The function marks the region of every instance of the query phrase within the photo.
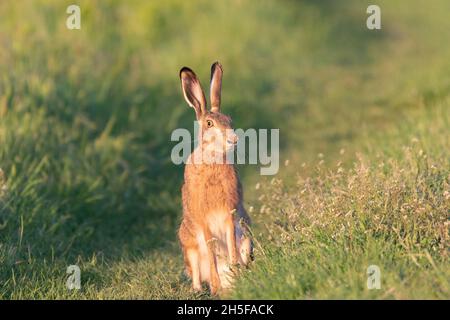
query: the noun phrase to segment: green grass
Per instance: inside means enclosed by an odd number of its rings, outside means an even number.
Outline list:
[[[290,161],[275,178],[262,179],[256,166],[240,166],[247,208],[253,207],[256,260],[249,270],[244,271],[229,298],[449,298],[448,235],[450,160],[449,134],[450,60],[448,1],[381,1],[382,31],[369,31],[365,26],[367,1],[205,1],[82,1],[82,30],[69,32],[65,26],[67,1],[25,1],[0,3],[0,184],[0,299],[118,299],[211,298],[207,293],[193,294],[185,275],[176,236],[181,214],[180,191],[183,169],[170,162],[170,133],[181,126],[192,130],[194,115],[182,99],[177,71],[185,64],[197,71],[206,89],[210,63],[219,59],[224,66],[223,109],[234,118],[234,126],[242,128],[280,128],[281,162]],[[70,291],[65,288],[66,268],[74,263],[81,267],[82,290]],[[367,268],[371,263],[381,267],[382,290],[366,290]]]

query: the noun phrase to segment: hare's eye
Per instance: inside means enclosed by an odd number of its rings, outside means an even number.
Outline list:
[[[206,123],[208,128],[211,128],[213,125],[213,121],[209,120],[207,120]]]

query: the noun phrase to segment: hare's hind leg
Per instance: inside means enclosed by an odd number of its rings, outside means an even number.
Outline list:
[[[201,285],[200,272],[200,258],[199,249],[196,241],[188,231],[184,223],[182,223],[179,232],[179,236],[183,251],[185,265],[186,269],[186,273],[191,277],[193,289],[196,291],[200,291],[202,289]]]
[[[237,263],[237,255],[236,236],[235,229],[234,218],[232,214],[230,214],[230,215],[226,220],[225,225],[226,223],[226,240],[228,255],[228,262],[231,266],[235,266]]]
[[[253,260],[253,245],[249,230],[247,224],[240,222],[236,227],[237,250],[239,254],[239,263],[242,265],[247,266],[249,262]]]
[[[240,259],[243,265],[247,266],[250,261],[253,260],[253,247],[251,239],[245,236],[243,236],[240,242],[239,249]]]

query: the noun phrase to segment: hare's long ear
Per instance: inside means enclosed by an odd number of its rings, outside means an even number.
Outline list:
[[[195,110],[197,119],[199,119],[206,111],[206,100],[200,83],[195,73],[191,69],[187,67],[183,67],[180,71],[180,78],[182,86],[182,90],[186,101]]]
[[[223,72],[221,64],[219,62],[215,62],[211,67],[211,78],[210,89],[211,111],[214,112],[220,112],[221,94],[222,78]]]

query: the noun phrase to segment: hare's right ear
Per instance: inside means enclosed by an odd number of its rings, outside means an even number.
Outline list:
[[[187,67],[183,67],[180,71],[180,78],[183,92],[185,99],[190,106],[195,109],[197,120],[206,112],[206,100],[200,83],[196,75],[191,69]]]
[[[222,80],[223,72],[221,64],[217,61],[211,67],[211,76],[210,89],[211,111],[214,112],[219,112],[220,110],[221,98],[221,92]]]

